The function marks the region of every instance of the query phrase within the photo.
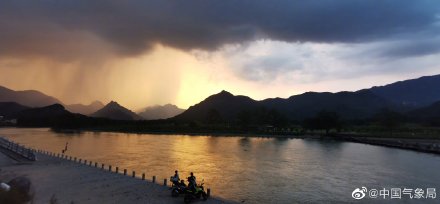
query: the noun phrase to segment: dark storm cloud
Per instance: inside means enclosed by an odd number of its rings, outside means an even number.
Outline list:
[[[440,1],[432,0],[311,0],[303,1],[281,0],[268,1],[264,0],[156,0],[140,1],[66,0],[62,1],[54,0],[0,0],[0,55],[16,55],[25,54],[34,55],[43,54],[55,56],[80,54],[90,44],[94,44],[97,37],[120,54],[131,55],[145,51],[157,43],[185,50],[196,49],[212,50],[228,43],[238,43],[263,38],[291,42],[343,42],[348,43],[390,39],[396,36],[404,36],[416,32],[429,33],[428,37],[438,34],[438,28]]]
[[[430,39],[414,39],[413,41],[407,42],[396,43],[393,45],[385,48],[380,52],[381,56],[385,56],[389,58],[414,57],[423,56],[432,54],[440,52],[440,38],[434,38]]]

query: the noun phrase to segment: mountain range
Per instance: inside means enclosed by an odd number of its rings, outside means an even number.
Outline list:
[[[259,101],[250,98],[246,96],[235,96],[228,92],[224,91],[209,97],[200,103],[190,107],[188,110],[177,116],[173,119],[188,121],[203,121],[212,116],[213,112],[219,116],[222,120],[231,121],[237,120],[244,114],[249,114],[254,115],[263,113],[262,117],[269,116],[263,112],[275,111],[290,120],[294,120],[298,121],[315,115],[320,111],[324,110],[337,112],[343,119],[362,119],[370,117],[382,108],[403,109],[400,106],[393,104],[385,99],[378,96],[368,90],[362,90],[355,92],[321,93],[309,92],[302,94],[293,96],[286,99],[279,98],[267,99]]]
[[[24,106],[33,107],[41,107],[50,105],[55,104],[61,104],[61,102],[57,99],[53,97],[49,96],[46,95],[38,91],[32,90],[16,91],[0,86],[0,102],[15,102]]]
[[[383,86],[372,87],[370,90],[375,94],[379,96],[396,104],[401,104],[405,106],[421,107],[429,105],[439,100],[440,94],[440,75],[436,75],[432,76],[426,76],[415,79],[406,80],[397,82]]]
[[[81,119],[88,115],[92,117],[107,118],[117,120],[142,120],[141,114],[145,119],[162,119],[170,117],[169,121],[186,121],[239,123],[245,121],[265,124],[285,120],[293,122],[298,122],[314,116],[319,112],[324,110],[335,112],[344,120],[361,120],[370,118],[380,111],[385,109],[403,113],[412,118],[431,118],[440,116],[440,75],[435,75],[402,81],[383,86],[379,86],[352,92],[347,91],[334,93],[326,92],[308,92],[286,98],[272,98],[261,100],[255,100],[246,96],[237,96],[225,91],[210,96],[199,103],[192,106],[185,111],[173,105],[157,106],[146,108],[139,115],[113,101],[104,106],[99,102],[94,102],[89,105],[83,105],[79,104],[63,106],[57,99],[37,91],[14,91],[0,86],[0,116],[7,118],[38,118],[45,114],[58,117],[57,113],[62,113],[64,122],[70,118]],[[32,107],[51,107],[47,109],[35,108]],[[39,117],[30,117],[35,114]]]
[[[150,120],[170,118],[183,112],[184,110],[179,108],[175,105],[169,104],[162,106],[153,106],[145,108],[138,115],[132,111],[112,101],[105,107],[103,103],[99,101],[94,101],[88,105],[80,104],[74,104],[66,105],[54,97],[50,96],[38,91],[32,90],[16,91],[0,86],[0,116],[4,116],[8,118],[12,117],[17,111],[32,108],[36,108],[48,106],[55,104],[59,104],[65,107],[66,110],[73,113],[78,113],[84,115],[96,117],[101,117],[120,120],[134,120],[145,119]]]
[[[440,75],[424,77],[398,82],[383,86],[351,92],[344,91],[335,93],[325,92],[308,92],[286,98],[272,98],[259,101],[250,98],[246,96],[235,96],[228,92],[224,91],[209,97],[173,118],[174,120],[189,121],[205,121],[214,116],[223,120],[230,121],[235,121],[240,120],[247,115],[256,115],[262,112],[275,111],[290,120],[296,121],[300,121],[315,115],[320,111],[324,110],[336,112],[344,119],[349,120],[363,119],[371,117],[379,111],[383,109],[388,109],[400,112],[404,112],[428,105],[440,100]],[[266,114],[260,114],[262,118],[270,116]]]
[[[55,104],[59,104],[65,106],[67,110],[74,113],[78,113],[88,115],[95,112],[105,106],[101,102],[95,101],[88,105],[79,104],[65,105],[59,100],[54,97],[50,96],[38,91],[34,90],[15,91],[2,86],[0,86],[0,102],[14,102],[27,107],[42,107],[51,105]]]
[[[137,114],[147,120],[151,120],[164,119],[170,118],[180,114],[186,110],[178,108],[176,105],[169,104],[168,104],[161,106],[159,105],[147,107]]]

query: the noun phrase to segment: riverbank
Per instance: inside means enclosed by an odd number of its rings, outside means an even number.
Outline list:
[[[38,161],[34,162],[18,162],[0,153],[0,181],[6,182],[20,176],[24,176],[30,179],[35,190],[34,203],[116,203],[125,203],[129,204],[136,203],[183,203],[183,197],[172,198],[168,187],[157,184],[137,178],[133,178],[91,166],[86,165],[60,158],[38,153],[36,153]],[[213,197],[211,197],[206,201],[196,201],[195,203],[213,204],[222,203],[234,203]]]
[[[366,144],[382,146],[395,148],[411,150],[421,152],[440,154],[440,140],[434,139],[430,139],[408,138],[386,138],[371,136],[363,136],[347,134],[341,134],[326,138],[339,140]]]
[[[364,135],[352,133],[342,133],[326,135],[324,134],[308,134],[270,133],[238,133],[216,132],[177,132],[169,131],[171,132],[161,131],[115,131],[95,129],[86,129],[82,130],[59,130],[55,131],[70,134],[80,133],[81,131],[98,132],[118,132],[125,133],[144,134],[167,135],[178,135],[201,136],[226,137],[249,137],[272,138],[276,138],[285,139],[289,138],[296,139],[311,139],[334,140],[367,144],[410,150],[429,153],[440,154],[440,139],[426,138],[417,136],[409,137],[399,137],[397,136],[389,137],[377,135]]]
[[[306,135],[288,132],[282,132],[284,133],[279,132],[275,133],[276,132],[239,132],[217,131],[150,131],[128,130],[118,130],[108,129],[92,128],[70,129],[55,129],[51,128],[51,130],[57,133],[70,134],[79,134],[82,132],[91,132],[98,133],[102,132],[117,133],[145,134],[162,135],[177,135],[200,136],[227,137],[248,137],[271,138],[293,138],[304,139],[309,138],[318,139],[322,137],[322,135],[316,134],[308,134]],[[13,127],[16,128],[27,128],[25,127]]]
[[[203,136],[222,137],[245,137],[268,138],[291,139],[306,139],[329,140],[334,140],[346,142],[352,142],[396,148],[409,150],[428,153],[440,154],[440,137],[436,135],[425,135],[412,134],[401,136],[399,134],[395,134],[390,137],[389,135],[379,134],[340,133],[334,133],[327,135],[323,133],[302,134],[283,132],[284,133],[264,132],[194,132],[156,131],[134,131],[101,129],[91,128],[93,129],[50,129],[55,132],[66,134],[81,134],[81,132],[92,132],[96,133],[105,132],[130,133],[135,134],[173,135]]]

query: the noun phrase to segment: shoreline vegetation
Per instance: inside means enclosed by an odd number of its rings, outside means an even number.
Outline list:
[[[394,133],[384,132],[368,133],[346,132],[332,132],[328,133],[324,131],[318,131],[306,133],[301,133],[300,131],[294,132],[267,132],[235,132],[195,131],[142,131],[118,130],[110,128],[91,128],[69,129],[60,129],[52,128],[52,131],[69,134],[76,133],[81,133],[82,131],[99,132],[115,132],[139,134],[171,135],[205,136],[224,137],[244,137],[267,138],[294,139],[310,139],[329,140],[367,144],[403,149],[429,153],[440,154],[440,139],[438,134],[428,134],[409,132],[400,132]]]
[[[422,152],[440,154],[440,127],[423,125],[423,124],[403,122],[395,115],[389,112],[385,116],[380,119],[369,121],[351,122],[340,120],[338,116],[330,112],[323,112],[315,117],[298,124],[266,125],[229,123],[218,121],[213,122],[179,121],[170,119],[145,121],[146,120],[136,121],[113,120],[101,118],[71,118],[47,121],[41,120],[31,120],[26,123],[20,120],[18,125],[8,126],[11,127],[26,128],[39,127],[48,127],[56,132],[69,134],[72,133],[79,133],[83,131],[100,132],[115,132],[141,134],[155,134],[159,135],[164,134],[171,135],[176,134],[208,136],[227,136],[250,137],[290,138],[307,139],[319,139],[343,141],[360,143],[412,150]]]

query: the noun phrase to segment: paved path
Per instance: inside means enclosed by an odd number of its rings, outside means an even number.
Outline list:
[[[120,204],[153,203],[183,203],[183,197],[172,198],[167,187],[115,173],[57,158],[37,153],[38,161],[25,163],[15,162],[0,152],[0,181],[6,182],[18,176],[26,176],[30,179],[35,190],[34,202],[48,204],[52,197],[56,199],[58,204],[71,203],[116,203]],[[206,201],[197,201],[193,203],[205,204],[224,203],[234,203],[216,198],[211,198]]]

